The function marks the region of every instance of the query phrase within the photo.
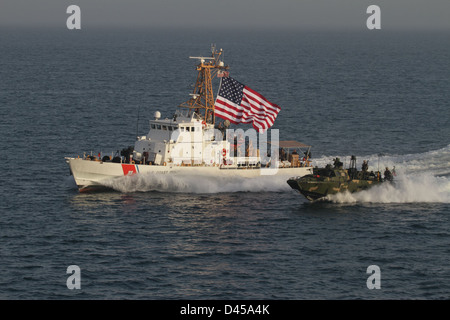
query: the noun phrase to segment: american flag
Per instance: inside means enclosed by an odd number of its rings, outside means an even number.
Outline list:
[[[258,132],[263,133],[272,126],[281,108],[277,105],[270,102],[260,94],[230,77],[224,77],[215,103],[215,115],[223,119],[228,120],[234,124],[245,123],[252,123],[253,126]]]

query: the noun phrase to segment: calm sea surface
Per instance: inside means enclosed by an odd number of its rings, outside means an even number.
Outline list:
[[[450,35],[441,33],[335,32],[212,33],[132,30],[72,31],[4,29],[0,31],[0,141],[2,160],[0,191],[0,299],[449,299],[450,293]],[[347,164],[351,155],[368,160],[372,169],[396,166],[397,184],[387,185],[357,194],[334,197],[325,202],[309,203],[280,179],[252,180],[215,180],[208,177],[148,177],[123,182],[117,191],[79,195],[63,157],[102,152],[108,153],[133,145],[136,134],[147,134],[148,121],[156,110],[169,117],[177,105],[187,100],[196,78],[195,63],[189,56],[209,55],[211,42],[225,50],[225,63],[231,65],[231,75],[282,107],[274,127],[280,130],[280,140],[298,140],[311,145],[315,165],[325,165],[338,156]],[[69,265],[79,265],[81,272],[81,290],[69,290],[66,285]],[[370,264],[380,267],[381,289],[369,290],[366,284]]]

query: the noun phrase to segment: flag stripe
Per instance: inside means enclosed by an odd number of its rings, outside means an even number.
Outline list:
[[[244,114],[246,113],[240,112],[236,112],[231,106],[227,105],[225,105],[225,109],[219,108],[221,107],[216,107],[216,115],[217,115],[222,118],[227,119],[234,123],[234,124],[245,123],[258,122],[259,124],[260,122],[263,127],[267,127],[267,128],[273,125],[273,120],[266,118],[254,115],[255,116]],[[262,124],[263,120],[264,121],[268,124],[264,125]]]
[[[259,132],[263,132],[272,126],[281,108],[277,105],[270,102],[260,94],[235,80],[229,77],[224,77],[215,104],[215,112],[216,116],[226,119],[234,124],[245,123],[252,123],[253,127]]]
[[[275,120],[277,114],[270,112],[270,113],[263,111],[258,111],[258,109],[253,108],[254,104],[255,103],[249,102],[251,113],[253,113],[248,116],[253,117],[260,119],[267,122],[268,123],[268,127],[272,126]],[[245,101],[244,98],[242,104],[244,104],[244,106],[247,101]]]
[[[223,98],[219,97],[216,102],[216,112],[219,111],[223,114],[224,112],[229,115],[234,117],[236,119],[241,118],[243,122],[247,123],[251,122],[253,118],[258,119],[262,121],[266,121],[272,126],[275,120],[276,115],[266,114],[255,109],[250,106],[251,105],[243,101],[242,105],[249,106],[245,108],[241,108],[243,107],[236,105],[229,101],[224,100]]]
[[[271,103],[268,101],[263,97],[262,96],[251,89],[247,87],[245,87],[244,90],[244,94],[256,102],[264,104],[266,107],[273,111],[278,113],[281,109],[278,105]]]
[[[263,114],[267,113],[270,114],[275,115],[279,112],[268,109],[261,109],[260,105],[259,103],[254,101],[246,95],[244,95],[242,100],[241,104],[245,102],[249,104],[248,105],[254,109],[253,112]]]
[[[263,111],[259,111],[258,109],[255,109],[253,105],[243,99],[242,104],[242,105],[247,106],[247,110],[252,112],[252,116],[253,115],[256,117],[260,117],[263,119],[266,117],[270,118],[273,122],[275,120],[276,116],[276,114],[272,113],[267,113]]]

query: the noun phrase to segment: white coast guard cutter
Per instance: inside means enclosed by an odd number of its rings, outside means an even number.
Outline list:
[[[216,124],[216,118],[212,85],[212,78],[228,76],[228,68],[221,59],[222,50],[218,51],[213,47],[211,57],[190,57],[201,60],[197,67],[198,74],[194,91],[188,101],[179,105],[176,112],[170,117],[162,118],[160,112],[156,111],[154,119],[149,121],[150,128],[146,136],[138,136],[133,148],[124,149],[115,156],[101,156],[65,157],[76,184],[81,192],[98,189],[108,188],[112,179],[130,175],[161,174],[179,174],[196,176],[203,175],[211,177],[220,177],[224,176],[235,177],[255,178],[267,175],[282,175],[286,177],[301,176],[312,173],[310,162],[310,146],[294,141],[272,141],[262,149],[261,142],[253,141],[247,131],[227,129],[231,123],[227,121]],[[250,141],[245,143],[245,137]]]

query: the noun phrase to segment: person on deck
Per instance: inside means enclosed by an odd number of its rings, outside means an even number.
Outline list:
[[[367,172],[368,170],[368,164],[366,160],[364,160],[362,166],[362,170],[363,172]]]
[[[334,161],[334,168],[338,169],[342,169],[343,165],[343,164],[340,160],[340,158],[335,158]]]
[[[393,179],[392,173],[390,171],[388,167],[386,167],[386,169],[384,173],[384,180],[387,181],[392,181]]]

